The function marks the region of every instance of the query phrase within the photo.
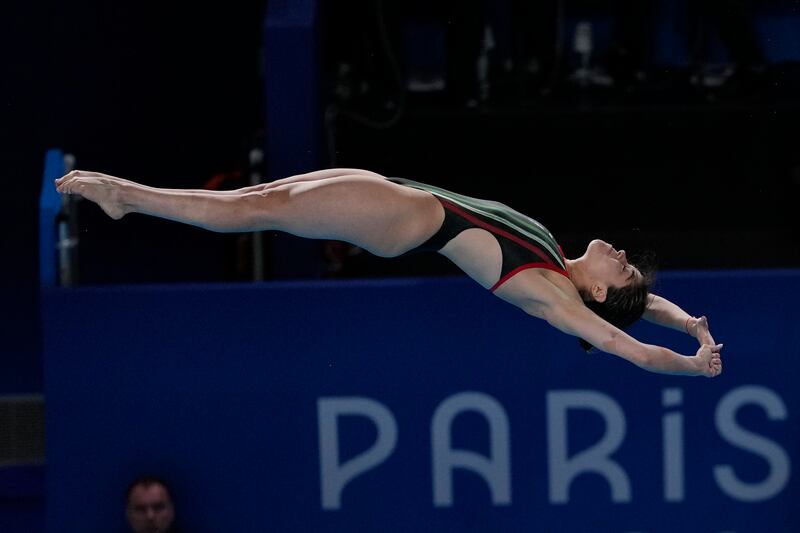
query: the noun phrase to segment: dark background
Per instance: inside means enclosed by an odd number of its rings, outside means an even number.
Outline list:
[[[477,46],[469,31],[479,16],[455,2],[399,4],[363,1],[321,4],[318,31],[320,109],[330,113],[319,117],[321,152],[315,167],[354,166],[435,183],[463,193],[503,201],[545,223],[560,240],[568,256],[579,255],[590,238],[603,237],[628,250],[653,252],[661,269],[787,268],[800,266],[797,202],[800,183],[798,67],[792,60],[764,61],[754,75],[735,78],[718,88],[691,83],[692,76],[708,65],[735,63],[713,23],[704,26],[710,47],[700,54],[692,44],[685,59],[661,65],[653,53],[646,58],[646,81],[582,89],[566,79],[576,67],[569,23],[584,16],[606,23],[620,3],[567,2],[559,68],[545,79],[504,77],[490,67],[488,94],[463,77],[464,56],[474,63]],[[57,147],[76,156],[78,166],[165,187],[204,187],[215,176],[227,177],[223,187],[240,186],[249,151],[282,132],[270,130],[265,105],[263,22],[267,7],[264,0],[184,6],[130,2],[17,3],[7,9],[3,48],[1,156],[6,195],[3,258],[5,359],[17,361],[27,377],[4,373],[3,390],[40,390],[38,303],[37,206],[46,149]],[[82,284],[248,280],[247,236],[215,234],[137,215],[113,223],[94,206],[80,204],[80,280]],[[332,242],[310,244],[320,277],[459,274],[437,255],[383,261]],[[405,90],[414,71],[438,71],[448,82],[443,90],[425,93]],[[798,2],[770,1],[743,5],[759,17],[797,17]],[[602,64],[610,33],[598,30],[596,62]],[[669,30],[696,39],[694,25],[680,21]],[[712,15],[737,3],[709,2]],[[761,33],[758,41],[769,53],[772,37]],[[275,253],[274,235],[264,236],[268,251]],[[268,178],[278,178],[266,160],[263,169]],[[653,30],[648,47],[661,35]]]

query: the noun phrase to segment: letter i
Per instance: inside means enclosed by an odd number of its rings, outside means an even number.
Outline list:
[[[664,497],[666,501],[679,502],[684,500],[684,460],[683,451],[684,447],[683,426],[683,414],[678,411],[665,413],[662,419],[663,451],[663,463]],[[678,388],[667,388],[662,391],[662,405],[666,408],[682,406],[683,401],[682,390]]]

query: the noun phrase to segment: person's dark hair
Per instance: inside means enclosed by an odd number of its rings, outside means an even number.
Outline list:
[[[603,319],[620,329],[624,330],[640,319],[647,307],[649,294],[655,278],[655,263],[652,256],[645,256],[634,263],[642,275],[640,280],[625,287],[620,288],[608,287],[605,301],[601,303],[583,295],[585,305]],[[580,345],[588,354],[594,347],[584,339],[580,339]]]
[[[172,499],[172,492],[168,483],[162,478],[152,475],[143,475],[133,480],[128,486],[125,492],[125,500],[126,504],[129,502],[131,494],[135,487],[140,486],[148,487],[152,485],[162,485],[171,499]]]

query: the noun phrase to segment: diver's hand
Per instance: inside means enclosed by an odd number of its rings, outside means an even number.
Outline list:
[[[687,332],[698,340],[700,345],[704,345],[704,344],[713,346],[716,344],[710,332],[707,318],[704,316],[697,318],[691,318],[687,323]]]
[[[709,377],[715,377],[721,374],[722,372],[721,350],[723,346],[722,344],[713,345],[703,344],[698,350],[695,357],[698,359],[700,374]]]

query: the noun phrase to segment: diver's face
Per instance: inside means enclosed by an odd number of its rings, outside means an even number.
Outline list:
[[[587,248],[585,256],[590,274],[596,281],[608,287],[622,288],[640,279],[641,275],[638,269],[628,263],[626,254],[624,250],[617,251],[612,245],[601,240],[597,239],[590,242]]]

